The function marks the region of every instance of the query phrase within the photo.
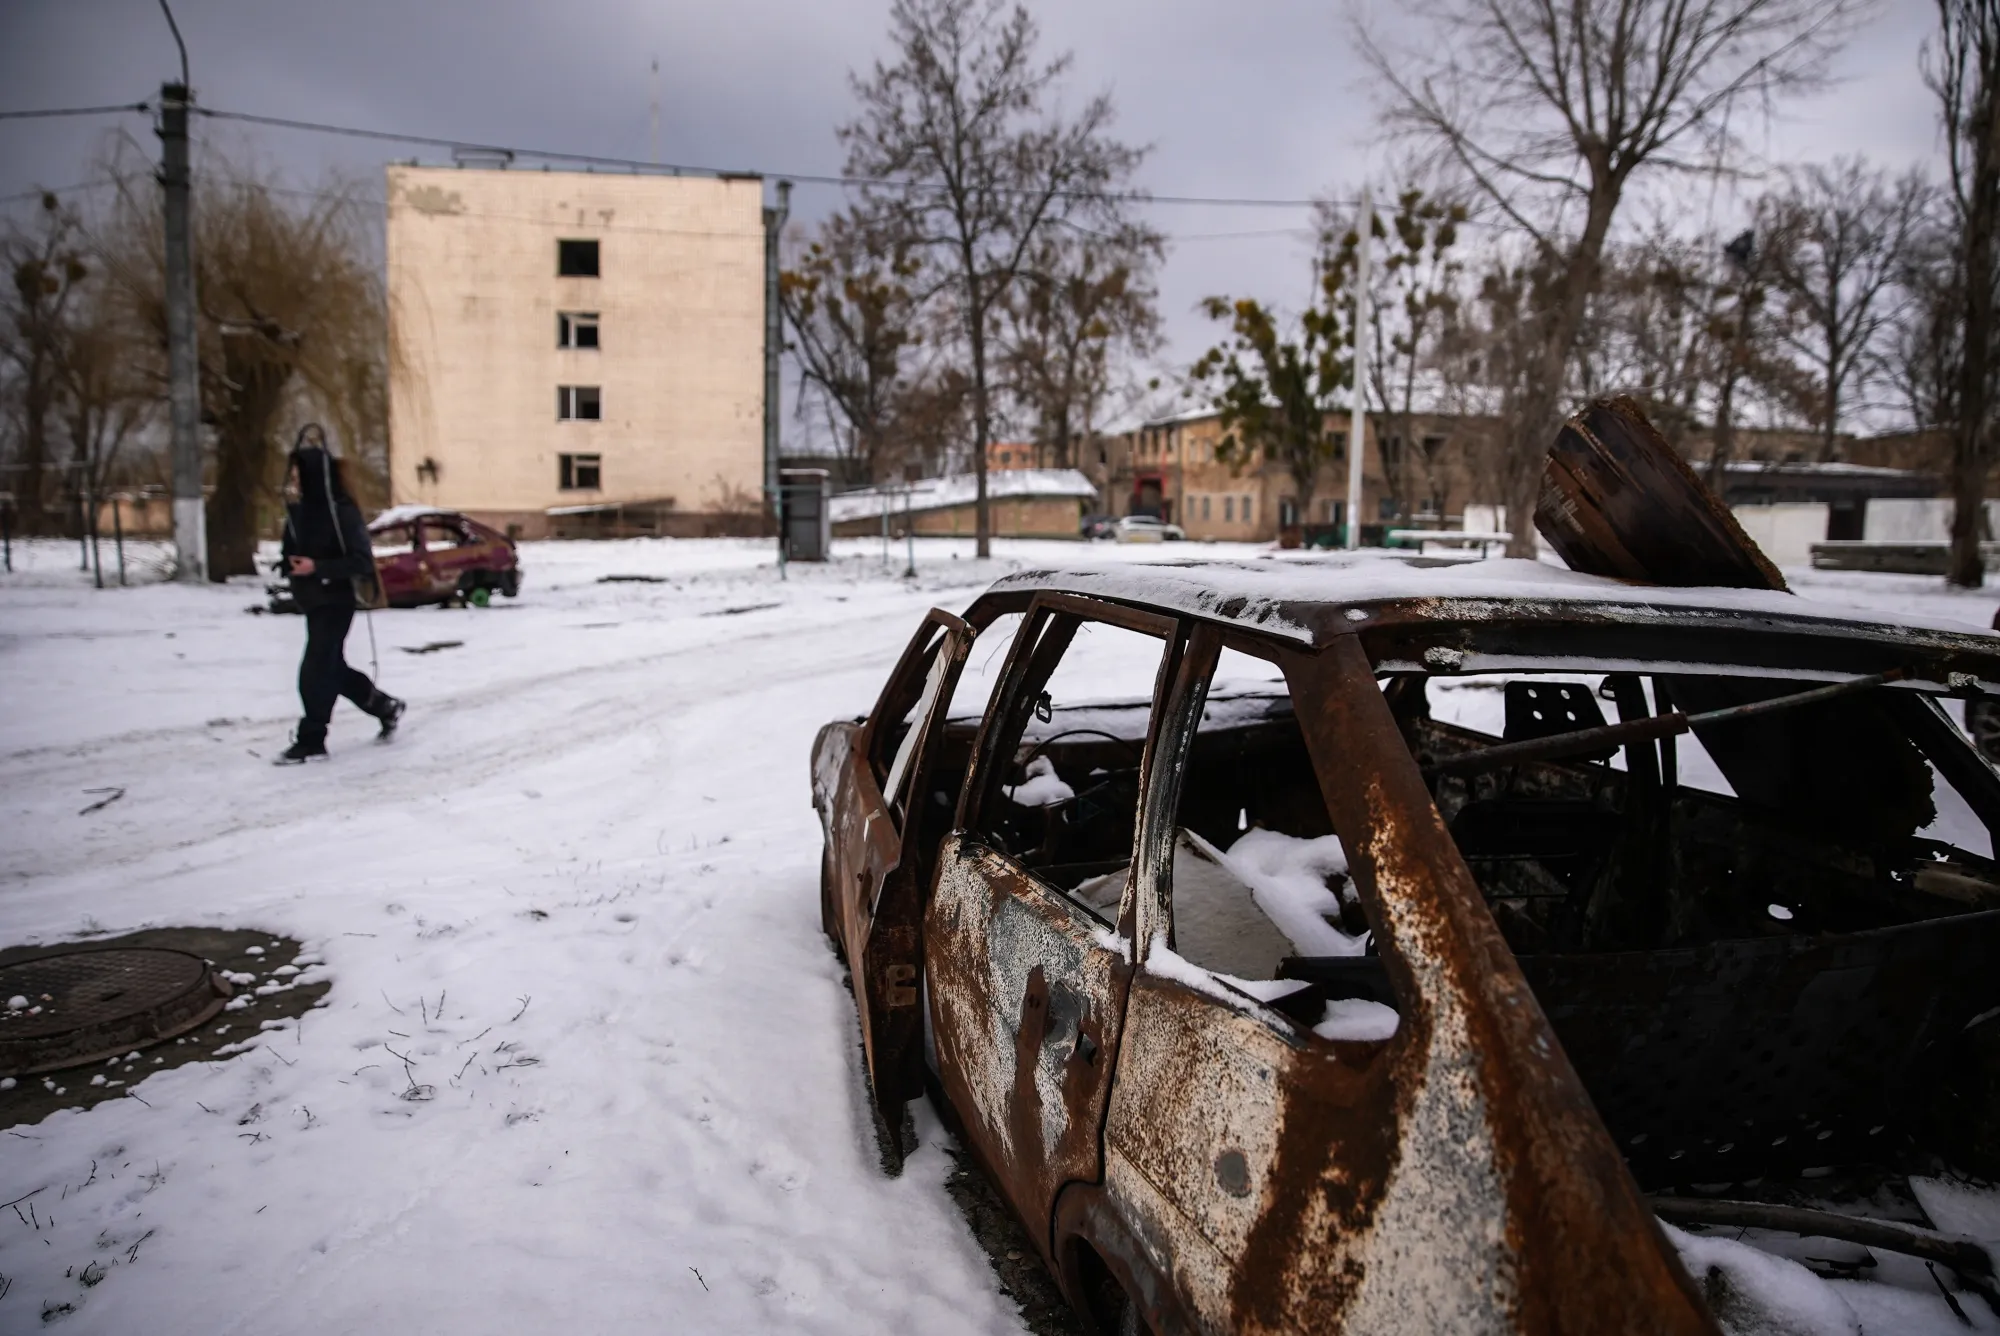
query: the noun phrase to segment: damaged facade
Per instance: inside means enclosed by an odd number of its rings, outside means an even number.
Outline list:
[[[762,180],[397,165],[387,169],[387,262],[390,333],[390,478],[393,503],[459,510],[516,538],[639,533],[690,536],[761,532],[764,440],[764,229]]]

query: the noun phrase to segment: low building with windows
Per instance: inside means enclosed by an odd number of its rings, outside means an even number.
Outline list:
[[[1326,427],[1334,449],[1315,475],[1310,495],[1304,497],[1285,464],[1265,457],[1227,462],[1217,456],[1224,433],[1218,414],[1204,410],[1149,420],[1104,442],[1102,498],[1107,513],[1151,515],[1183,527],[1190,538],[1267,542],[1292,529],[1307,537],[1341,530],[1346,522],[1349,422],[1346,412],[1328,414]],[[1413,414],[1409,419],[1372,417],[1367,420],[1368,447],[1363,459],[1361,520],[1364,536],[1376,542],[1393,526],[1446,527],[1460,523],[1465,505],[1478,502],[1469,462],[1471,444],[1494,425],[1489,419],[1455,415]],[[1393,480],[1383,465],[1382,441],[1398,466]]]
[[[832,531],[837,536],[862,537],[885,533],[901,538],[906,533],[929,537],[971,537],[977,533],[977,480],[972,474],[958,474],[901,484],[886,484],[850,490],[834,496],[829,503]],[[1096,500],[1097,487],[1077,469],[1009,468],[987,474],[989,514],[993,537],[1079,539],[1085,508]]]
[[[387,169],[387,251],[391,352],[389,461],[392,501],[461,510],[517,536],[602,532],[751,533],[763,528],[764,224],[761,180],[397,165]]]

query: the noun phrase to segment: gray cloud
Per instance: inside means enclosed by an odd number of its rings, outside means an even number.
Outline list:
[[[659,57],[660,156],[669,161],[771,172],[837,172],[841,157],[833,129],[851,112],[848,71],[864,69],[883,51],[886,7],[882,0],[718,0],[707,3],[398,3],[394,0],[180,0],[176,12],[189,43],[197,95],[205,105],[303,119],[616,156],[648,157],[649,61]],[[1049,51],[1074,51],[1076,94],[1112,90],[1125,138],[1154,146],[1142,182],[1158,193],[1292,197],[1352,187],[1391,158],[1374,130],[1372,96],[1339,5],[1300,0],[1224,5],[1186,0],[1078,0],[1037,7]],[[1917,49],[1932,21],[1928,4],[1899,0],[1884,7],[1842,54],[1835,89],[1786,107],[1776,123],[1746,129],[1745,140],[1768,163],[1860,153],[1897,165],[1938,159],[1934,112],[1917,75]],[[152,96],[178,66],[166,25],[151,0],[9,0],[0,11],[0,85],[10,108],[129,101]],[[1193,304],[1207,293],[1251,294],[1284,303],[1302,294],[1307,240],[1282,231],[1306,223],[1304,211],[1155,207],[1151,216],[1176,242],[1161,285],[1174,361],[1190,360],[1211,336]],[[381,164],[392,158],[440,159],[438,151],[210,124],[209,134],[303,180],[340,169],[379,189]],[[103,124],[0,121],[0,194],[88,180]],[[1732,192],[1680,181],[1656,188],[1653,204],[1726,222],[1738,206]],[[799,216],[810,220],[837,203],[837,191],[809,187],[797,196]],[[150,127],[134,116],[125,125],[151,151]]]

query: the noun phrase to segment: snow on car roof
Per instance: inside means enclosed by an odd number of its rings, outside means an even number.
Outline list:
[[[410,522],[428,515],[453,515],[457,513],[437,507],[417,504],[405,504],[388,508],[378,514],[369,524],[370,529]]]
[[[1927,632],[1960,648],[1991,656],[2000,647],[1991,631],[1969,624],[1879,612],[1865,620],[1831,614],[1820,604],[1786,592],[1752,589],[1645,585],[1578,573],[1539,561],[1516,559],[1473,561],[1398,556],[1382,553],[1338,553],[1251,561],[1180,560],[1128,565],[1023,570],[997,581],[991,591],[1065,591],[1169,610],[1188,616],[1229,623],[1309,644],[1322,644],[1371,605],[1421,605],[1439,621],[1486,620],[1510,610],[1560,618],[1566,610],[1601,618],[1693,623],[1727,619],[1787,623],[1824,629],[1881,627]]]

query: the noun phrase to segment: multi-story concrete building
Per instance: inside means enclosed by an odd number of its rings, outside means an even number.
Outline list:
[[[390,332],[390,469],[392,500],[460,509],[523,537],[589,529],[591,521],[617,518],[621,529],[690,534],[754,531],[761,522],[763,475],[764,224],[761,180],[394,166],[388,169],[387,247]]]

